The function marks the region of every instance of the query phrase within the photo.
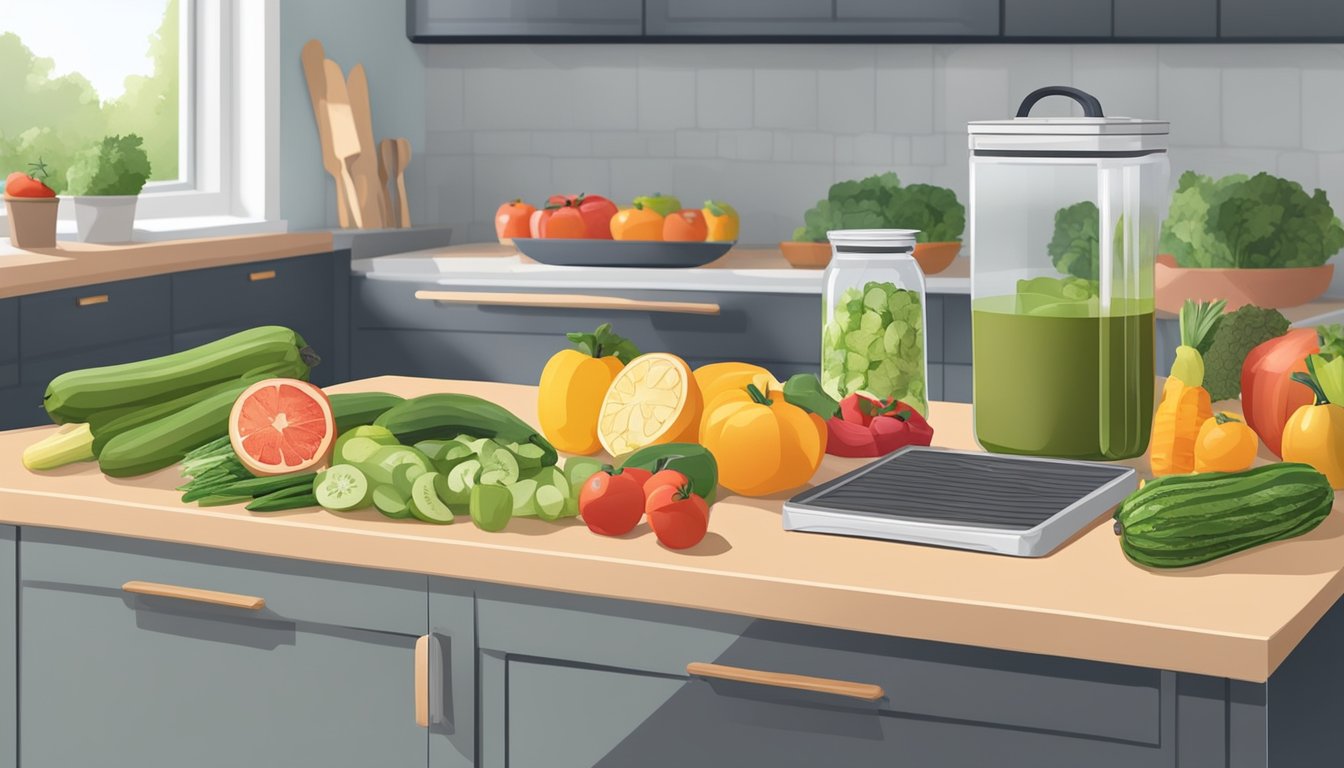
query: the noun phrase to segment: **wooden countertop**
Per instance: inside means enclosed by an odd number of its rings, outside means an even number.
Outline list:
[[[0,246],[0,298],[4,298],[99,283],[196,269],[240,264],[326,252],[332,250],[331,232],[296,232],[119,245],[101,245],[62,241],[53,249],[19,250],[6,245]]]
[[[725,496],[713,507],[707,540],[683,554],[661,548],[645,523],[624,538],[596,537],[577,519],[555,524],[532,519],[513,520],[502,533],[489,534],[465,523],[442,527],[384,518],[372,510],[342,515],[317,510],[253,515],[239,507],[199,508],[178,502],[176,467],[138,479],[113,480],[84,464],[39,476],[21,468],[20,451],[52,427],[0,433],[0,523],[65,528],[281,556],[621,598],[891,635],[1136,665],[1263,682],[1344,591],[1344,516],[1337,501],[1334,513],[1312,533],[1181,571],[1153,572],[1125,560],[1106,517],[1047,558],[1027,559],[843,537],[786,532],[780,524],[781,497],[759,499]],[[530,420],[535,416],[535,389],[526,386],[384,377],[332,387],[332,391],[384,390],[408,396],[434,391],[459,391],[491,398]],[[930,409],[940,447],[973,449],[970,406],[935,402]],[[863,463],[828,457],[815,480],[823,482]]]

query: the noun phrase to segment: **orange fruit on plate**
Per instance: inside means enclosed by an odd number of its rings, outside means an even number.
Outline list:
[[[568,204],[555,210],[553,215],[543,221],[540,228],[542,237],[553,239],[582,239],[588,237],[588,227],[578,208]]]
[[[661,241],[663,236],[664,217],[641,204],[636,203],[634,207],[618,211],[610,220],[610,227],[613,238],[617,240],[632,240]]]
[[[699,388],[688,364],[678,356],[667,353],[648,353],[634,359],[616,375],[607,391],[599,410],[598,421],[598,439],[604,449],[613,457],[621,457],[646,446],[674,442],[695,442],[698,433],[702,399]]]
[[[699,242],[705,241],[708,235],[708,226],[703,213],[699,210],[687,209],[671,213],[665,217],[663,229],[663,240],[668,241]]]
[[[241,463],[256,476],[268,476],[307,471],[325,462],[330,454],[336,434],[335,420],[327,395],[318,387],[305,381],[287,378],[273,378],[258,382],[245,390],[236,400],[229,416],[230,442]]]

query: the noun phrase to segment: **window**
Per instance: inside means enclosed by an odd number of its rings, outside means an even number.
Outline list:
[[[276,3],[265,0],[138,0],[129,3],[104,0],[63,0],[59,3],[24,0],[0,0],[0,113],[0,171],[25,170],[40,160],[50,172],[47,182],[62,193],[65,170],[77,153],[108,135],[133,133],[142,137],[151,163],[151,180],[142,193],[137,212],[138,237],[183,226],[168,219],[215,219],[206,225],[220,225],[230,218],[265,220],[276,218],[274,149],[278,136]],[[62,206],[61,218],[73,217],[72,206]]]

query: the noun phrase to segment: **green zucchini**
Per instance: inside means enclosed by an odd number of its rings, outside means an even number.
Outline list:
[[[165,417],[124,431],[109,440],[98,457],[100,468],[104,474],[115,477],[125,477],[145,474],[181,461],[188,452],[228,433],[229,416],[235,401],[245,385],[240,382],[238,391],[227,389]]]
[[[339,435],[354,427],[373,424],[376,419],[392,407],[405,401],[400,396],[379,392],[365,392],[361,393],[342,393],[328,395],[336,425],[337,433]]]
[[[558,456],[554,447],[535,429],[499,405],[471,395],[448,393],[436,393],[410,399],[394,406],[378,417],[373,423],[391,431],[402,444],[410,445],[424,440],[453,438],[465,434],[477,438],[488,438],[503,443],[533,444],[542,449],[540,466],[551,466],[556,464]]]
[[[1138,564],[1159,568],[1179,567],[1203,563],[1260,545],[1297,536],[1312,530],[1331,512],[1335,494],[1326,477],[1305,463],[1278,463],[1236,473],[1212,473],[1166,476],[1153,480],[1127,498],[1115,512],[1115,530],[1125,554]]]
[[[85,422],[99,412],[135,406],[149,406],[178,398],[225,381],[273,370],[275,366],[290,365],[298,373],[293,377],[306,379],[308,370],[320,360],[298,333],[280,326],[262,326],[238,333],[182,352],[130,363],[72,371],[59,375],[50,382],[44,395],[44,408],[55,423]]]

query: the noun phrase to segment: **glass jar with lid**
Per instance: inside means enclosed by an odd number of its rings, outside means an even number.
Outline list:
[[[1014,118],[969,123],[970,175],[969,243],[972,259],[973,406],[976,438],[989,451],[1078,459],[1119,460],[1143,455],[1149,442],[1154,396],[1154,267],[1161,219],[1168,201],[1167,122],[1105,115],[1098,99],[1071,87],[1051,86],[1027,95]],[[1082,106],[1083,117],[1030,117],[1030,110],[1040,99],[1053,96],[1071,97]]]
[[[905,402],[927,417],[927,366],[925,336],[925,287],[923,274],[913,256],[917,230],[839,230],[826,233],[832,248],[832,259],[824,274],[821,374],[823,388],[836,399],[861,391],[880,399],[893,398]]]

